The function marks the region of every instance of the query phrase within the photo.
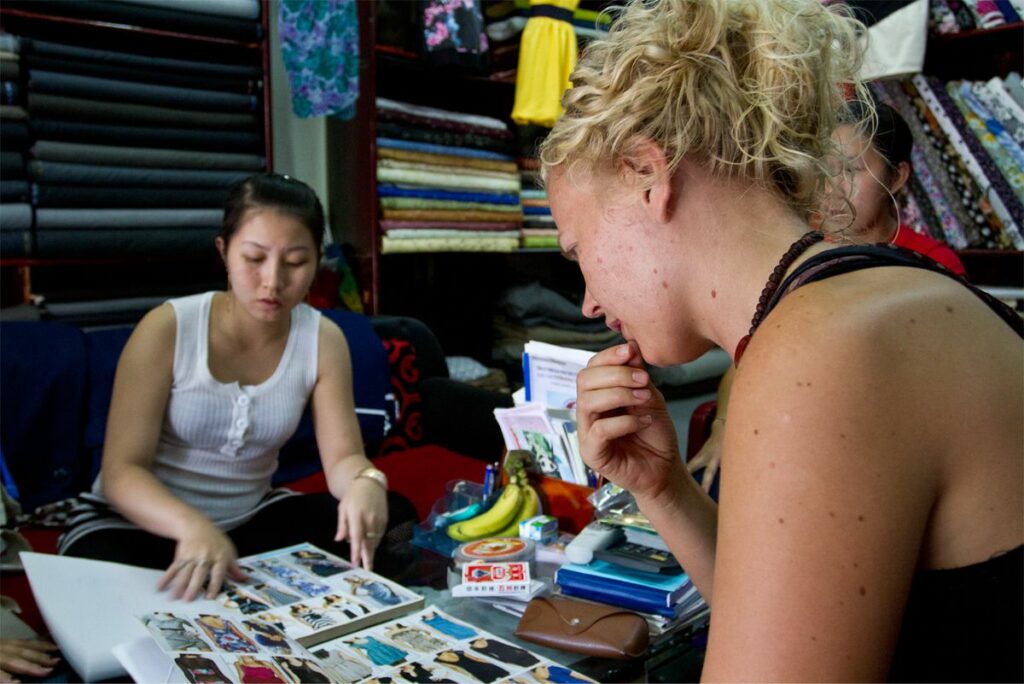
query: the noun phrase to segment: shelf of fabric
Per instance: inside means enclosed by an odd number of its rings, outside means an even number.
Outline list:
[[[24,121],[8,121],[13,109],[4,107],[2,177],[0,184],[0,267],[23,270],[24,279],[61,289],[38,293],[66,298],[84,286],[81,268],[117,264],[125,276],[122,293],[109,283],[103,296],[117,298],[139,287],[159,287],[159,275],[129,265],[186,257],[193,264],[215,255],[213,240],[220,229],[223,202],[231,185],[271,165],[267,0],[100,0],[86,3],[49,0],[8,0],[0,9],[4,103],[24,112]],[[44,269],[45,277],[29,278],[28,269]]]
[[[1024,22],[1014,22],[987,29],[979,29],[963,32],[928,36],[923,72],[947,79],[1004,77],[1012,71],[1019,71],[1024,63]]]
[[[971,281],[977,284],[994,286],[1017,287],[1024,286],[1024,252],[1016,250],[965,249],[957,251]]]

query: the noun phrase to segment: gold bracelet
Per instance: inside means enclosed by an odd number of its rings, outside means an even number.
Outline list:
[[[353,480],[363,478],[371,480],[381,486],[386,492],[388,489],[388,480],[386,474],[377,468],[371,465],[364,468],[358,473]]]

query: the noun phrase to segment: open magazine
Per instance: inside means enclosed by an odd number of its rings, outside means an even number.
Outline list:
[[[100,561],[23,552],[22,559],[41,612],[54,639],[75,671],[89,682],[123,675],[123,669],[111,653],[114,646],[147,634],[137,620],[140,615],[162,613],[172,615],[187,611],[210,616],[205,622],[214,633],[218,629],[216,620],[227,620],[236,626],[246,621],[273,626],[287,638],[307,647],[423,607],[424,598],[374,573],[359,568],[308,543],[238,559],[251,577],[248,583],[227,581],[218,597],[185,603],[155,589],[162,571]]]
[[[588,682],[592,680],[438,610],[429,608],[317,645],[309,651],[267,623],[257,620],[203,622],[203,615],[183,611],[140,616],[155,638],[142,639],[117,647],[115,652],[135,681],[156,682],[361,682],[365,684],[401,684],[407,682],[442,682],[463,683],[518,682],[522,684],[538,684],[542,682]]]

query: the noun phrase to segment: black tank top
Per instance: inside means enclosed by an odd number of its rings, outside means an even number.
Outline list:
[[[959,568],[917,571],[913,578],[889,675],[890,681],[971,682],[1024,682],[1024,544],[982,562]],[[1013,309],[924,256],[890,245],[879,244],[836,248],[813,256],[802,263],[785,279],[767,305],[764,318],[787,294],[803,285],[857,270],[886,266],[916,267],[943,274],[958,281],[969,289],[1024,339],[1024,320]]]

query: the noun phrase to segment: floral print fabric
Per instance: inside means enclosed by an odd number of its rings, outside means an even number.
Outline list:
[[[280,34],[282,54],[291,87],[293,110],[298,117],[334,116],[349,121],[354,117],[359,91],[359,36],[356,0],[281,0],[279,6]]]

